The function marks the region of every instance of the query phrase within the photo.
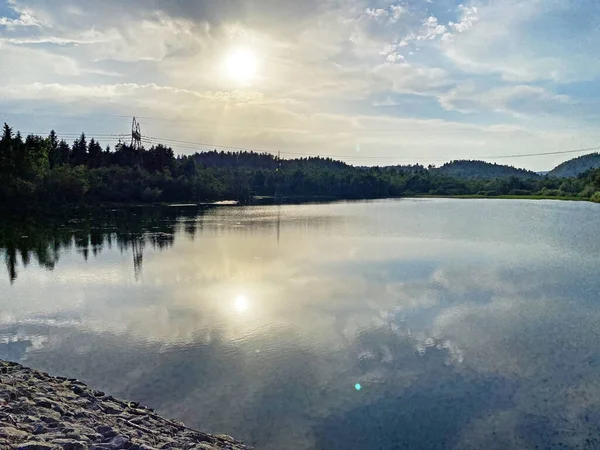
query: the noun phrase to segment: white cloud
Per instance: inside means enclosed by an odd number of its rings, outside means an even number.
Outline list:
[[[405,61],[405,57],[397,52],[391,52],[393,53],[389,53],[386,57],[387,62],[394,63],[394,62]]]
[[[568,96],[554,94],[541,87],[526,85],[520,85],[481,89],[472,84],[463,84],[458,87],[441,95],[439,99],[440,103],[445,109],[458,111],[466,113],[499,112],[506,112],[518,116],[568,112],[567,106],[572,103]]]
[[[27,13],[23,13],[16,19],[10,19],[6,17],[0,17],[0,26],[3,26],[9,29],[20,27],[41,27],[40,22],[36,18],[31,15]]]
[[[364,16],[373,19],[382,23],[393,24],[397,23],[400,19],[406,12],[406,8],[400,4],[393,4],[386,8],[366,8],[364,12]]]
[[[387,63],[378,66],[373,69],[373,90],[377,87],[382,91],[386,90],[398,93],[403,93],[425,95],[435,95],[441,88],[446,87],[452,84],[448,73],[441,69],[408,64],[391,64]]]
[[[432,40],[438,37],[443,35],[447,30],[446,26],[439,24],[437,18],[433,16],[429,16],[423,23],[422,32],[415,38],[418,40]]]
[[[406,12],[406,8],[399,4],[397,5],[393,5],[389,8],[391,8],[391,16],[390,20],[393,24],[394,23],[398,22],[402,16]]]
[[[597,21],[577,22],[576,10],[580,10],[580,3],[570,0],[547,2],[536,0],[521,1],[517,0],[502,0],[492,3],[476,2],[474,7],[462,7],[460,21],[449,25],[451,31],[444,35],[441,49],[460,69],[477,74],[499,74],[507,81],[526,82],[538,80],[549,80],[555,82],[591,80],[600,75],[600,63],[591,44],[600,36]],[[558,22],[557,16],[565,16]],[[572,22],[568,18],[571,14]]]
[[[449,23],[450,28],[460,33],[464,32],[473,27],[478,20],[478,8],[474,6],[472,7],[466,7],[463,5],[459,5],[460,17],[459,22],[454,23],[453,21]]]
[[[376,9],[368,8],[365,11],[365,15],[368,17],[377,19],[386,18],[386,20],[389,16],[389,14],[387,10],[380,8]]]
[[[388,96],[383,100],[379,101],[375,101],[373,102],[373,106],[378,107],[383,107],[398,106],[399,104],[390,97]]]

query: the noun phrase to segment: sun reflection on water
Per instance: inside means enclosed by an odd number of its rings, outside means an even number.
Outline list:
[[[236,299],[234,303],[234,308],[237,312],[241,313],[245,312],[249,309],[250,305],[248,298],[244,295],[239,295]]]

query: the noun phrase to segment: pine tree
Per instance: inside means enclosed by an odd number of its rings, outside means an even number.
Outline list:
[[[52,130],[48,138],[49,148],[49,155],[48,153],[49,163],[51,168],[55,167],[58,163],[59,157],[58,153],[58,149],[59,145],[57,136],[54,130]]]
[[[14,171],[13,150],[13,133],[12,128],[5,123],[3,128],[3,132],[2,137],[0,140],[0,174],[10,174]]]
[[[102,148],[100,144],[96,140],[92,138],[89,144],[88,149],[88,166],[92,168],[96,168],[102,166]]]
[[[70,160],[71,154],[71,150],[67,142],[63,140],[61,140],[58,145],[57,154],[57,165],[59,165],[68,164]]]
[[[80,138],[74,141],[72,149],[71,159],[71,163],[75,166],[86,165],[88,157],[87,150],[87,144],[86,137],[84,133],[82,133]]]

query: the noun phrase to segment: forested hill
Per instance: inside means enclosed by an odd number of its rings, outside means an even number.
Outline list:
[[[533,179],[539,178],[539,175],[534,172],[505,165],[500,165],[483,161],[469,160],[457,160],[446,164],[434,170],[438,173],[446,176],[463,179],[490,179],[510,177]]]
[[[328,158],[314,157],[291,159],[280,159],[276,155],[269,153],[260,153],[252,151],[228,152],[213,150],[192,155],[194,162],[205,167],[224,168],[269,169],[267,170],[284,169],[294,169],[309,166],[317,166],[334,170],[340,170],[349,168],[350,166],[343,162]]]
[[[547,174],[552,177],[575,177],[591,169],[600,168],[600,153],[593,153],[572,159],[561,164]]]

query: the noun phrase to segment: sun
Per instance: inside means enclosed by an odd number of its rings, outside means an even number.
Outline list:
[[[226,67],[228,75],[233,79],[238,81],[245,82],[252,80],[256,76],[258,64],[257,58],[251,51],[245,50],[236,50],[229,55],[226,62]]]

